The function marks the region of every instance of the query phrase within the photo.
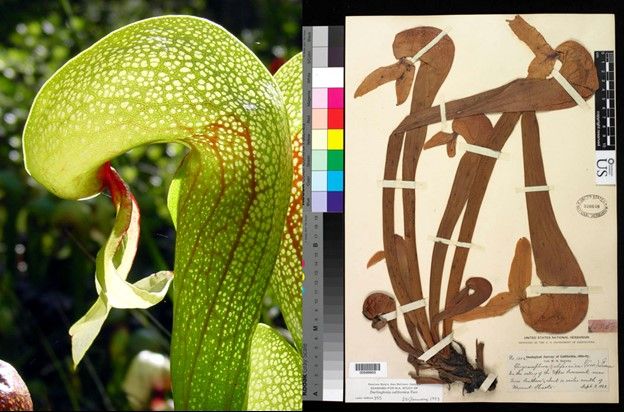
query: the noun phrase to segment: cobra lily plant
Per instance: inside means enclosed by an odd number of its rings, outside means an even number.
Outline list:
[[[96,257],[95,285],[99,297],[88,312],[70,328],[74,365],[78,364],[98,334],[111,308],[147,308],[161,301],[172,283],[174,311],[171,351],[172,383],[175,409],[301,409],[301,401],[301,217],[301,55],[295,56],[273,77],[251,51],[225,29],[205,19],[188,16],[164,16],[136,22],[111,33],[68,62],[50,78],[37,95],[28,118],[23,137],[25,168],[35,179],[58,197],[81,200],[108,191],[116,210],[114,229]],[[161,142],[178,142],[189,148],[168,191],[168,207],[177,231],[174,270],[157,272],[133,283],[127,281],[139,240],[139,207],[129,188],[111,165],[111,160],[134,147]],[[296,345],[296,349],[269,326],[258,323],[261,301],[270,283]]]

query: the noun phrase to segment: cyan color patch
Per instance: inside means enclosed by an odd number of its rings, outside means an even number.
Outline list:
[[[327,171],[327,191],[343,191],[344,183],[343,185],[344,171]]]

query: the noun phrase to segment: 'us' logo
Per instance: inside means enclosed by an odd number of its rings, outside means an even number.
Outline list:
[[[613,158],[603,159],[605,158],[601,159],[598,159],[596,163],[597,169],[596,173],[598,177],[613,176],[614,172],[613,173],[614,165],[614,160]]]

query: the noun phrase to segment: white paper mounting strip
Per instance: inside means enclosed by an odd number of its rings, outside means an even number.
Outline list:
[[[487,377],[483,382],[481,386],[480,385],[480,390],[486,393],[496,378],[497,376],[496,374],[490,373]]]
[[[451,239],[446,239],[438,237],[430,236],[428,238],[433,241],[443,243],[448,245],[452,245],[458,247],[468,248],[479,249],[483,249],[483,247],[479,245],[472,243],[456,241]]]
[[[562,64],[559,60],[557,60],[554,67],[552,72],[552,76],[564,89],[574,100],[577,104],[579,106],[584,109],[588,109],[589,107],[588,103],[584,99],[568,81],[559,71]]]
[[[542,186],[536,186],[518,187],[516,188],[516,192],[518,193],[535,192],[550,191],[554,189],[554,186],[550,185],[544,185]]]
[[[452,332],[422,354],[418,359],[425,362],[427,361],[435,355],[441,350],[450,344],[453,338],[453,334]]]
[[[415,301],[399,307],[397,311],[390,312],[381,316],[388,321],[396,319],[399,311],[402,313],[406,313],[426,306],[426,299],[420,299],[422,300]]]
[[[446,35],[449,30],[449,28],[445,28],[427,44],[414,55],[411,59],[413,63],[415,63],[427,52],[434,46]]]
[[[439,105],[440,109],[441,127],[442,131],[446,131],[445,130],[447,126],[446,112],[446,108],[445,107],[446,103],[445,101],[441,101]]]
[[[452,133],[452,128],[449,127],[449,123],[446,116],[446,101],[442,98],[439,104],[440,109],[441,127],[441,131],[445,133]]]
[[[527,291],[528,293],[537,295],[542,294],[585,294],[602,293],[602,287],[575,286],[552,286],[530,285]]]
[[[414,181],[390,180],[380,180],[379,185],[384,188],[407,189],[422,189],[426,188],[426,183],[422,182]]]
[[[469,152],[497,159],[502,158],[508,158],[507,153],[503,153],[499,151],[496,151],[492,149],[476,145],[474,145],[464,142],[458,142],[458,146],[468,152]]]

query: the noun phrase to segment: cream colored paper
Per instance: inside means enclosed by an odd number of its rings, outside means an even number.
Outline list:
[[[562,335],[537,333],[524,323],[518,307],[500,317],[455,324],[454,338],[465,345],[470,359],[475,362],[475,339],[485,342],[485,371],[499,376],[495,391],[463,394],[459,384],[443,388],[443,402],[618,402],[617,333],[588,333],[588,319],[617,319],[616,258],[616,187],[596,186],[594,178],[594,97],[588,101],[591,110],[574,108],[537,114],[541,137],[541,146],[548,185],[556,187],[550,194],[557,221],[585,276],[588,286],[602,288],[603,294],[590,296],[587,318],[573,331]],[[420,26],[432,26],[447,30],[455,45],[453,65],[433,104],[440,104],[440,95],[447,101],[485,91],[524,76],[533,56],[529,48],[516,37],[505,21],[514,15],[465,16],[346,17],[345,118],[345,260],[346,276],[345,317],[345,362],[387,361],[387,379],[406,380],[412,367],[406,362],[407,354],[398,349],[388,330],[375,331],[361,313],[364,297],[375,291],[384,291],[393,295],[384,260],[367,269],[366,262],[377,251],[383,249],[381,219],[381,189],[377,183],[383,176],[388,135],[409,112],[409,101],[396,107],[394,83],[388,83],[357,99],[352,97],[361,80],[374,69],[394,63],[392,44],[395,35],[403,30]],[[507,278],[516,242],[521,236],[529,237],[525,195],[515,189],[524,186],[520,128],[518,124],[503,150],[509,157],[495,166],[479,215],[473,241],[485,248],[470,250],[464,277],[483,276],[493,284],[493,294],[507,290]],[[451,158],[447,156],[445,146],[424,150],[419,161],[416,180],[426,183],[427,190],[416,191],[416,222],[418,254],[423,290],[428,291],[431,253],[434,243],[427,238],[436,233],[462,152]],[[578,385],[559,385],[551,390],[515,390],[508,375],[529,365],[524,359],[515,370],[509,356],[521,358],[528,353],[548,359],[552,352],[564,356],[586,356],[593,362],[607,362],[601,387],[580,391]],[[570,39],[578,41],[592,53],[596,50],[615,50],[613,15],[522,15],[527,22],[537,28],[553,48]],[[607,212],[601,216],[589,217],[580,213],[586,195],[598,195],[606,202]],[[348,377],[346,385],[346,401],[367,398],[360,393],[367,385]],[[396,190],[396,232],[402,235],[402,213],[401,190]],[[442,303],[454,249],[451,245],[445,265],[442,293]],[[428,127],[428,138],[440,130],[440,124],[433,124]],[[488,115],[494,124],[500,115]],[[531,284],[540,284],[534,272]],[[401,316],[398,324],[407,336]],[[452,238],[457,239],[459,222]],[[386,401],[402,401],[395,397]]]

